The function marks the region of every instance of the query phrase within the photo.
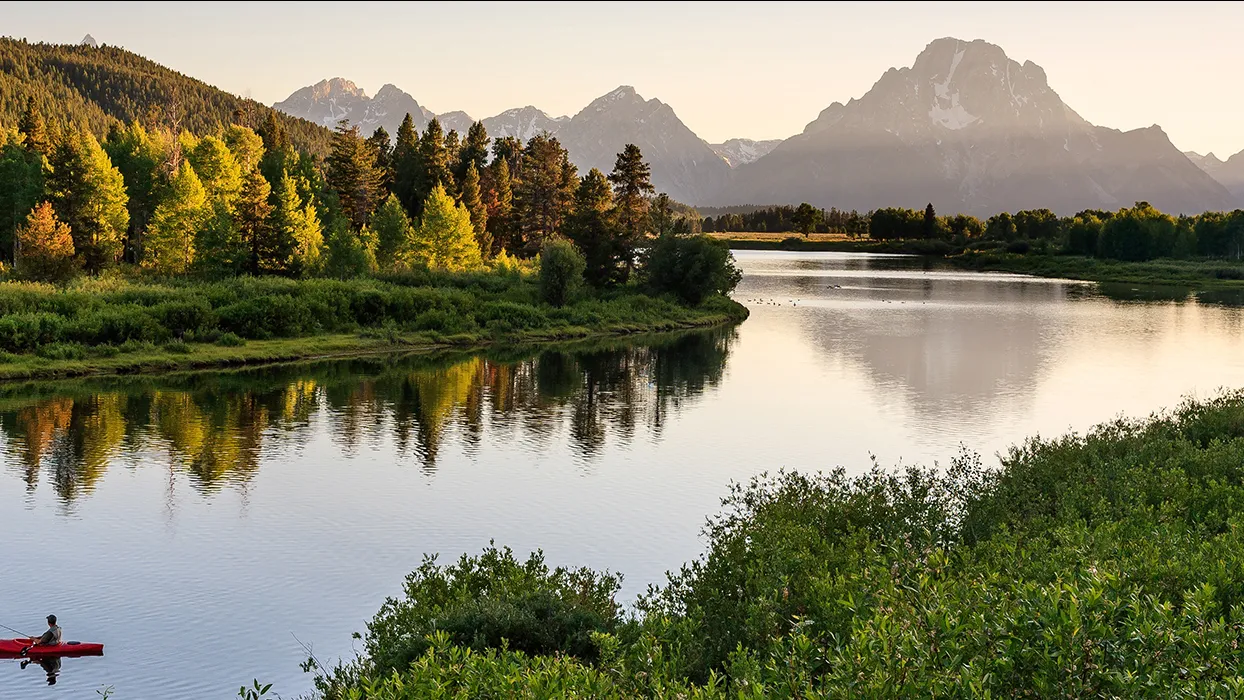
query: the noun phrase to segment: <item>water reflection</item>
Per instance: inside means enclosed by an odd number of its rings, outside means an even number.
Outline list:
[[[587,461],[602,450],[610,437],[630,442],[641,425],[658,438],[669,415],[721,380],[735,329],[643,338],[636,342],[585,345],[535,354],[356,360],[280,369],[8,388],[0,398],[0,424],[10,468],[19,471],[29,494],[44,484],[67,505],[91,492],[109,467],[141,454],[165,454],[170,468],[188,475],[195,488],[207,494],[229,483],[244,485],[256,474],[266,449],[298,449],[322,422],[346,455],[392,437],[399,459],[411,459],[429,475],[436,470],[441,446],[452,437],[476,447],[486,436],[540,445],[554,439],[563,425],[576,454]]]

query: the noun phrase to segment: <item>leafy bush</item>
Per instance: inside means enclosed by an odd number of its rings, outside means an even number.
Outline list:
[[[209,304],[204,299],[194,299],[185,301],[170,301],[154,306],[151,310],[152,315],[161,323],[168,332],[178,337],[183,337],[188,333],[198,333],[214,327],[216,323],[215,315]]]
[[[245,341],[235,333],[227,332],[220,335],[215,342],[218,345],[224,347],[239,347],[244,345]]]
[[[566,305],[573,297],[583,282],[583,273],[586,268],[585,258],[573,244],[564,240],[554,239],[546,242],[541,250],[539,268],[539,284],[541,297],[546,303],[558,307]]]
[[[1022,240],[1017,240],[1011,242],[1006,245],[1006,252],[1014,254],[1026,254],[1031,250],[1031,245],[1028,241]]]
[[[366,645],[371,661],[380,672],[404,668],[430,647],[427,636],[439,631],[447,634],[453,643],[478,650],[506,647],[532,654],[566,653],[587,660],[594,659],[597,651],[591,641],[591,632],[611,631],[618,622],[619,608],[614,599],[622,581],[619,576],[582,569],[548,568],[541,553],[534,553],[524,562],[517,561],[510,550],[490,547],[477,557],[464,556],[455,564],[440,567],[433,556],[406,578],[403,598],[388,600],[368,627]]]
[[[669,236],[662,237],[653,245],[644,269],[644,275],[649,286],[658,293],[670,293],[690,304],[697,305],[712,294],[729,294],[738,284],[742,276],[726,244],[702,235],[689,237]]]
[[[1244,681],[1244,391],[1201,403],[1186,403],[1169,416],[1107,424],[1082,435],[1030,441],[1008,452],[997,470],[984,470],[976,456],[962,453],[947,470],[873,471],[853,478],[840,470],[822,476],[782,473],[735,486],[705,530],[709,551],[639,599],[636,619],[621,622],[610,612],[617,579],[580,570],[577,585],[550,584],[541,560],[534,572],[493,550],[444,570],[427,563],[408,580],[406,599],[388,602],[369,628],[367,658],[321,682],[329,697],[412,698],[433,694],[469,697],[803,697],[866,698],[914,697],[1240,697]],[[531,626],[542,614],[552,621],[544,629]]]

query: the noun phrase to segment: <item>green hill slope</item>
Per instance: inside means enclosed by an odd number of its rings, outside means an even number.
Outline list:
[[[242,110],[249,125],[258,125],[273,109],[253,100],[245,99],[191,78],[126,50],[107,46],[98,47],[36,43],[0,37],[0,124],[16,124],[28,96],[33,96],[48,125],[63,127],[72,122],[83,123],[102,138],[113,123],[135,120],[154,121],[200,133],[211,130],[216,124],[229,124],[236,110]],[[331,132],[320,125],[276,112],[297,148],[321,155],[327,154]]]

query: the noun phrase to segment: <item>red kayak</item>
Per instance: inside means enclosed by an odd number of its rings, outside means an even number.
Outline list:
[[[36,658],[61,657],[99,656],[103,654],[103,644],[69,641],[58,645],[38,646],[33,645],[35,640],[28,638],[19,638],[15,639],[0,639],[0,658]]]

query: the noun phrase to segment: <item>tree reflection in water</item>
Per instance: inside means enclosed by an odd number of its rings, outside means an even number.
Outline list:
[[[721,380],[735,329],[720,329],[633,341],[587,344],[542,352],[413,358],[362,359],[270,369],[131,379],[110,379],[9,387],[0,393],[0,422],[9,469],[18,470],[32,494],[43,482],[67,505],[90,493],[112,463],[127,456],[164,454],[172,470],[184,473],[197,490],[208,494],[226,484],[246,484],[258,471],[264,451],[303,444],[315,430],[326,430],[347,456],[364,445],[380,445],[390,437],[399,455],[412,456],[427,473],[434,473],[442,444],[456,438],[469,452],[486,439],[544,446],[564,431],[575,452],[588,459],[600,452],[609,438],[630,442],[641,425],[658,438],[669,416]]]

